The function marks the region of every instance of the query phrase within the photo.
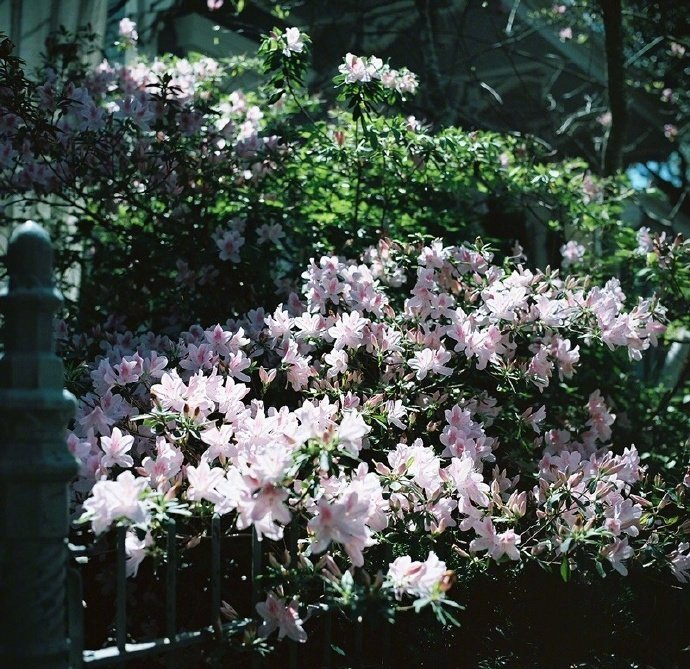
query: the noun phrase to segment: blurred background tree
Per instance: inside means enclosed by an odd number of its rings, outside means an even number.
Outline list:
[[[624,168],[639,191],[654,185],[666,197],[638,197],[639,210],[629,213],[632,223],[660,225],[687,232],[690,213],[687,129],[690,28],[688,3],[636,0],[295,0],[81,0],[70,2],[43,0],[29,3],[1,0],[0,23],[17,47],[18,54],[31,66],[38,66],[47,36],[62,24],[70,30],[88,24],[102,37],[101,46],[115,42],[119,20],[126,15],[138,23],[139,51],[151,56],[167,52],[182,56],[194,51],[216,57],[255,52],[260,36],[274,25],[299,25],[313,37],[315,58],[310,79],[312,90],[324,91],[344,53],[375,54],[419,73],[422,86],[413,110],[420,120],[442,125],[535,135],[551,147],[556,158],[579,156],[587,159],[593,171],[605,174]],[[102,51],[111,60],[123,56],[109,47]]]

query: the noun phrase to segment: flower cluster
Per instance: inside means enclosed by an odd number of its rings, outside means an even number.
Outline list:
[[[83,252],[93,257],[96,268],[108,262],[117,267],[116,254],[125,252],[125,246],[112,248],[114,239],[151,224],[162,233],[156,235],[166,259],[157,263],[162,273],[194,288],[210,285],[228,263],[237,264],[241,247],[258,244],[273,246],[281,234],[278,221],[264,221],[268,228],[250,225],[248,230],[236,222],[238,209],[228,211],[223,192],[254,188],[276,169],[288,149],[278,136],[266,130],[266,126],[283,113],[278,106],[268,107],[256,96],[237,89],[226,93],[220,83],[228,77],[228,69],[210,57],[164,58],[120,63],[105,60],[88,72],[75,73],[51,63],[38,73],[38,81],[16,78],[3,83],[0,99],[0,194],[5,202],[16,204],[47,200],[52,201],[51,225],[61,229],[57,236],[68,260]],[[120,40],[132,46],[137,40],[136,25],[127,18],[120,23]],[[193,240],[182,241],[191,231],[179,232],[191,210],[204,221],[203,229],[193,229]],[[104,259],[97,259],[105,233],[111,246]],[[289,48],[297,52],[300,38],[288,30]],[[207,253],[217,244],[220,258],[214,263]],[[89,220],[84,227],[75,225],[76,220]],[[270,263],[265,272],[272,283]]]
[[[125,44],[132,45],[136,43],[139,38],[136,23],[127,17],[121,19],[118,26],[118,34]]]
[[[394,589],[396,597],[400,598],[403,594],[407,594],[423,598],[441,595],[447,584],[446,580],[447,572],[445,563],[437,558],[436,553],[430,552],[428,557],[424,562],[414,561],[408,556],[403,556],[396,559],[391,563],[387,575],[387,583]]]
[[[690,242],[680,234],[671,239],[666,232],[653,233],[647,226],[639,228],[636,235],[637,243],[636,254],[647,257],[648,262],[657,263],[660,268],[668,270],[677,264],[683,263],[685,255],[689,252]]]
[[[562,264],[564,268],[581,263],[584,258],[586,251],[585,247],[576,241],[572,240],[561,246],[560,251],[563,259]]]
[[[6,99],[0,129],[0,142],[3,146],[0,182],[3,192],[30,191],[63,193],[64,189],[95,184],[99,177],[114,177],[121,164],[133,154],[142,181],[134,185],[150,195],[158,190],[174,194],[187,179],[190,166],[172,156],[166,133],[173,133],[199,141],[197,160],[227,161],[236,162],[240,154],[245,163],[235,168],[242,177],[251,179],[260,174],[260,153],[268,145],[275,150],[277,138],[259,136],[262,114],[258,107],[249,104],[241,91],[236,91],[219,108],[220,113],[209,115],[204,106],[211,93],[209,87],[222,74],[218,61],[205,57],[193,61],[178,59],[172,63],[159,59],[126,65],[103,62],[87,77],[78,84],[60,77],[56,71],[48,67],[41,82],[30,93],[31,108],[11,107],[20,100]],[[120,27],[134,41],[136,33],[131,23]],[[116,189],[112,196],[127,203],[127,192]],[[28,118],[28,113],[40,113],[40,121]],[[79,171],[80,163],[89,168],[89,175]]]
[[[563,171],[549,169],[540,180],[533,179],[532,168],[545,158],[523,140],[455,129],[435,131],[407,114],[396,116],[390,110],[417,87],[416,77],[404,69],[394,70],[377,58],[347,56],[344,73],[335,78],[349,112],[336,108],[322,115],[302,85],[309,57],[309,37],[297,28],[274,29],[259,48],[269,82],[248,92],[232,89],[236,73],[258,68],[257,59],[244,58],[222,63],[205,57],[144,59],[131,50],[125,63],[104,61],[91,70],[53,58],[34,80],[10,74],[18,62],[0,56],[0,194],[10,207],[0,211],[0,223],[15,215],[40,216],[35,202],[50,203],[50,216],[44,221],[59,244],[59,270],[64,286],[74,290],[79,275],[81,320],[102,319],[104,309],[126,318],[130,328],[149,321],[155,329],[178,333],[192,320],[214,321],[261,304],[273,307],[298,287],[300,270],[316,247],[321,252],[340,248],[345,238],[353,256],[377,241],[382,221],[391,236],[406,235],[412,223],[421,231],[475,228],[484,214],[479,194],[486,184],[512,201],[535,198],[559,207],[565,221],[598,219],[602,188],[592,176],[583,181],[583,195],[564,196]],[[395,194],[404,181],[405,197],[375,198],[365,203],[356,195],[373,186]],[[428,183],[434,183],[440,198],[452,197],[460,209],[436,208],[428,199]],[[136,26],[128,19],[121,23],[121,40],[135,41]],[[476,156],[482,164],[482,186],[468,167]],[[227,285],[248,287],[242,290],[210,290]],[[573,184],[583,169],[573,166]],[[150,245],[156,248],[156,263],[151,262]],[[334,353],[341,365],[347,351]],[[359,231],[350,235],[343,221]],[[309,125],[304,118],[324,118]]]
[[[345,84],[363,83],[379,81],[383,87],[390,89],[402,94],[414,94],[418,87],[418,79],[416,75],[405,68],[398,70],[393,69],[376,56],[360,57],[348,52],[343,62],[339,67],[339,71],[344,77]]]
[[[236,529],[253,528],[259,539],[280,540],[287,526],[301,535],[300,556],[321,555],[362,568],[379,563],[382,540],[402,531],[410,537],[409,553],[388,563],[385,591],[426,601],[442,600],[449,584],[446,563],[433,552],[422,562],[414,558],[412,543],[426,537],[473,560],[555,562],[588,559],[626,574],[629,562],[648,547],[647,501],[639,493],[644,471],[634,445],[616,455],[611,446],[613,415],[600,391],[591,392],[575,412],[539,402],[543,393],[557,384],[572,384],[583,351],[604,344],[638,358],[662,331],[663,310],[651,299],[626,308],[626,298],[616,281],[590,288],[583,279],[495,265],[487,248],[444,246],[439,240],[422,247],[382,244],[354,262],[328,255],[312,262],[303,273],[303,291],[270,313],[258,308],[240,319],[206,328],[194,325],[176,341],[152,334],[108,333],[101,343],[102,354],[90,364],[91,391],[83,395],[70,446],[83,465],[74,493],[96,534],[120,519],[155,536],[151,507],[173,501],[194,512],[207,509],[232,518]],[[290,604],[273,592],[259,610],[266,634],[275,629],[301,642],[304,638],[298,603],[303,593],[290,592]],[[133,572],[151,543],[133,536],[128,546]],[[667,560],[680,579],[688,570],[683,546]],[[536,456],[530,468],[518,454],[526,450]]]

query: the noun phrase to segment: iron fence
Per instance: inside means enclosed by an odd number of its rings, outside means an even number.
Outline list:
[[[173,520],[166,525],[165,572],[165,637],[143,642],[128,643],[127,622],[127,586],[125,542],[127,529],[123,526],[116,527],[116,556],[115,619],[114,627],[115,645],[93,650],[84,649],[84,628],[82,598],[82,582],[78,567],[71,567],[69,575],[69,611],[70,665],[75,668],[88,667],[124,666],[128,661],[156,656],[165,657],[167,669],[175,669],[179,666],[176,655],[179,650],[213,641],[223,629],[217,622],[221,607],[220,582],[221,578],[220,555],[220,518],[215,514],[210,523],[211,569],[208,626],[192,631],[177,631],[177,591],[178,567],[177,523]],[[74,556],[80,556],[87,551],[79,547],[71,547]]]

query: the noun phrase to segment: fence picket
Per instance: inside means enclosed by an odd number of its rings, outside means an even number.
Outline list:
[[[81,576],[77,568],[72,567],[68,569],[67,581],[68,591],[68,630],[70,646],[69,658],[69,665],[70,669],[81,669],[83,666],[84,630],[84,621],[82,601],[83,599],[83,590]]]
[[[391,662],[391,650],[392,623],[387,620],[385,620],[383,624],[383,637],[382,660],[382,666],[387,667]],[[392,547],[390,543],[385,544],[385,561],[390,564],[393,560],[393,556]]]
[[[355,660],[354,665],[355,669],[360,669],[363,665],[363,640],[364,622],[362,616],[359,616],[355,623]]]
[[[287,528],[288,548],[290,555],[290,563],[292,567],[296,567],[298,560],[298,548],[299,528],[295,519]],[[289,649],[289,669],[298,669],[299,649],[297,642],[291,642]]]
[[[382,666],[388,666],[391,661],[391,637],[392,625],[389,621],[384,621],[383,637],[382,660]]]
[[[174,644],[177,628],[177,557],[176,524],[175,520],[170,520],[167,525],[166,544],[166,556],[167,560],[166,571],[166,635],[170,642]],[[174,669],[177,665],[177,657],[175,653],[168,653],[166,660],[167,669]]]
[[[329,609],[325,614],[323,642],[323,661],[325,669],[331,669],[332,665],[332,613]]]
[[[252,614],[254,614],[256,605],[259,601],[260,597],[260,590],[258,586],[258,579],[261,574],[263,566],[262,545],[257,536],[256,530],[252,527],[251,542],[252,557],[251,566],[251,577],[252,581],[251,586]],[[258,669],[261,665],[261,658],[255,653],[252,658],[252,669]]]
[[[220,526],[220,515],[214,514],[211,521],[211,582],[210,586],[211,596],[211,624],[215,625],[219,618],[221,603],[221,546],[220,541],[221,537]]]
[[[124,656],[126,650],[127,628],[126,593],[127,586],[126,575],[126,554],[125,545],[127,528],[123,525],[119,525],[116,530],[116,548],[117,552],[116,561],[116,616],[115,625],[116,645],[120,655]]]

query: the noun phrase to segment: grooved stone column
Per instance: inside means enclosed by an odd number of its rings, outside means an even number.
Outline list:
[[[2,612],[0,628],[0,666],[4,669],[48,669],[68,667],[68,646],[66,616],[66,581],[68,517],[68,483],[77,473],[77,463],[66,447],[65,428],[74,411],[75,400],[64,388],[63,362],[54,353],[53,316],[63,300],[53,281],[51,241],[40,225],[30,222],[18,227],[10,241],[7,257],[10,284],[0,295],[0,307],[5,319],[3,332],[4,352],[0,357],[0,605]]]

